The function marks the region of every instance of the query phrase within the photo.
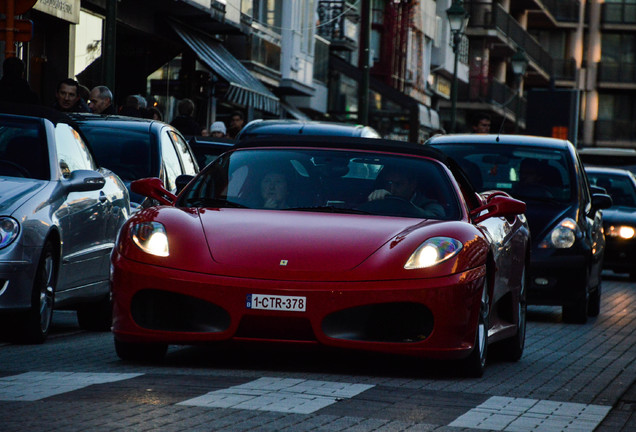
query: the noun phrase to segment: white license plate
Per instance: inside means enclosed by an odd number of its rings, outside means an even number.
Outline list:
[[[249,309],[274,310],[287,311],[294,311],[305,312],[307,303],[306,297],[296,296],[284,296],[257,294],[248,294],[246,300],[246,307]]]

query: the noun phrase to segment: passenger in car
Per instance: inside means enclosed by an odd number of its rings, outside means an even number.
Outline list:
[[[272,209],[279,209],[287,207],[288,187],[288,182],[286,176],[281,172],[273,171],[265,175],[261,181],[260,187],[261,189],[262,204],[263,208]]]
[[[368,199],[370,201],[381,200],[390,197],[396,197],[410,202],[417,207],[421,208],[424,212],[432,217],[443,217],[445,214],[444,208],[437,202],[425,196],[419,186],[416,176],[402,170],[383,168],[387,171],[380,172],[380,176],[384,185],[369,194]]]

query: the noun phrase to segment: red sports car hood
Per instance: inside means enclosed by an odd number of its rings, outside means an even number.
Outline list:
[[[383,245],[405,231],[431,223],[417,219],[300,212],[222,209],[218,210],[201,210],[200,216],[213,260],[222,265],[223,270],[235,275],[246,276],[246,271],[256,277],[282,277],[282,273],[288,277],[292,274],[322,272],[335,273],[350,270],[359,265]]]

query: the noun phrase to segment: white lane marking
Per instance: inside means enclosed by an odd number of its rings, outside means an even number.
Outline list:
[[[95,384],[100,384],[129,379],[142,375],[137,373],[87,373],[65,372],[29,372],[21,374],[3,377],[0,378],[0,401],[34,401],[76,390]]]
[[[520,398],[502,397],[491,397],[483,403],[467,412],[448,425],[454,427],[467,427],[475,429],[483,429],[508,432],[530,432],[547,431],[552,432],[565,431],[592,432],[612,408],[608,406]]]
[[[351,398],[375,386],[374,385],[358,384],[286,378],[264,377],[245,384],[234,386],[226,389],[210,392],[204,395],[178,403],[178,405],[224,408],[245,409],[306,414],[312,413],[336,402],[341,399]]]

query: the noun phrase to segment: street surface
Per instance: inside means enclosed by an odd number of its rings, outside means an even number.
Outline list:
[[[482,379],[463,378],[456,373],[455,364],[359,353],[243,347],[171,347],[164,363],[149,365],[126,363],[116,357],[111,334],[80,331],[73,312],[55,312],[55,326],[49,340],[44,345],[16,345],[0,340],[0,431],[359,431],[554,431],[601,432],[636,431],[636,389],[630,388],[636,379],[636,283],[608,272],[604,280],[601,314],[584,325],[562,324],[560,308],[530,306],[525,355],[517,364],[497,360],[496,351]]]

